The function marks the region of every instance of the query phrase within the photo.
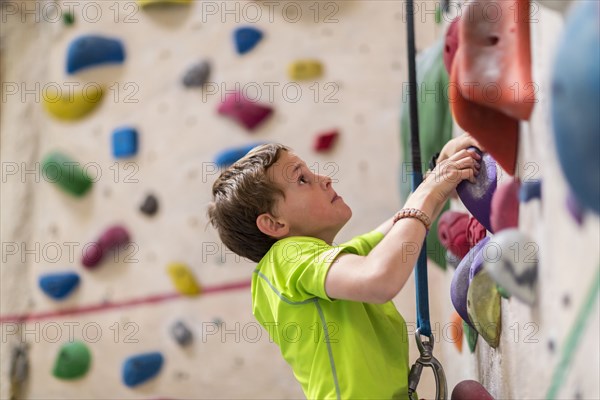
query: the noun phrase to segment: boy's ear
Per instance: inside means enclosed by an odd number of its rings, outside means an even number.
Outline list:
[[[263,213],[257,217],[256,223],[259,230],[266,235],[277,239],[282,238],[289,233],[289,225],[282,220],[276,218],[268,213]]]

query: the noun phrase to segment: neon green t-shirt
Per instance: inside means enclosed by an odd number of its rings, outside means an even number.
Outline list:
[[[325,291],[325,280],[329,267],[340,253],[345,252],[366,256],[383,237],[382,233],[373,231],[334,248],[320,239],[308,237],[294,237],[286,238],[275,243],[258,265],[252,278],[252,292],[253,312],[256,318],[267,331],[274,342],[279,345],[282,355],[292,368],[308,399],[408,399],[407,382],[409,370],[407,328],[404,320],[391,301],[382,305],[329,299]]]

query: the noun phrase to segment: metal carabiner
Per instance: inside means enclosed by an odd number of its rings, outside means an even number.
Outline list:
[[[409,399],[414,400],[417,399],[413,396],[419,383],[423,367],[428,367],[432,368],[436,384],[436,400],[447,400],[447,384],[443,368],[437,359],[433,356],[434,338],[433,334],[430,336],[428,341],[422,342],[420,331],[418,328],[415,333],[418,348],[420,353],[420,357],[416,361],[411,368],[408,379]]]

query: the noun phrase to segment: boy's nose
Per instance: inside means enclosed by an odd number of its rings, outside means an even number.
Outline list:
[[[328,176],[319,175],[319,179],[321,184],[324,189],[326,189],[330,187],[332,183],[332,179]]]

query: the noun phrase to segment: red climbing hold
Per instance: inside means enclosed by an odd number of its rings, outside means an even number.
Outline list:
[[[467,229],[470,216],[466,213],[451,211],[446,211],[440,218],[438,224],[438,234],[441,244],[453,254],[457,256],[460,260],[467,254],[470,248],[467,238]]]
[[[492,199],[490,218],[491,224],[495,234],[507,228],[515,228],[518,226],[519,216],[519,200],[518,198],[520,183],[517,179],[513,179],[498,186],[496,191]]]
[[[451,396],[451,400],[494,400],[490,393],[478,382],[471,380],[466,380],[457,384],[452,392]]]
[[[218,112],[223,115],[230,117],[249,130],[253,130],[274,112],[271,107],[259,104],[244,97],[242,93],[238,92],[229,94],[218,108]]]
[[[468,223],[466,235],[468,244],[469,244],[470,248],[474,247],[478,243],[486,237],[487,233],[486,229],[475,217],[470,217]]]
[[[82,260],[82,264],[86,267],[91,268],[96,267],[100,262],[105,254],[111,250],[120,246],[128,243],[130,239],[127,230],[118,224],[107,229],[96,242],[89,244],[84,248],[84,252]]]
[[[340,133],[336,130],[320,133],[316,138],[313,147],[316,152],[325,152],[331,150],[337,139]]]

